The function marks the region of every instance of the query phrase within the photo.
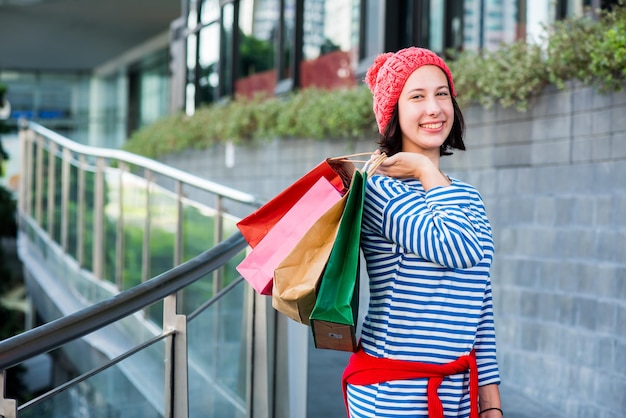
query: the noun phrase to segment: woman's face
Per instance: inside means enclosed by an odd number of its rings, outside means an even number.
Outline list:
[[[427,65],[419,68],[410,75],[405,84],[398,101],[398,112],[399,122],[402,133],[402,151],[409,152],[415,152],[438,158],[440,146],[444,143],[450,132],[454,121],[454,111],[449,87],[446,75],[438,66]]]

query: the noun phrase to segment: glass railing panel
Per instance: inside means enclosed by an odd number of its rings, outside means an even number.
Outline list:
[[[118,255],[117,241],[118,237],[118,223],[124,218],[121,211],[120,192],[120,181],[124,179],[119,169],[108,169],[105,170],[104,181],[104,247],[104,269],[102,279],[106,280],[118,286],[117,275],[118,266],[120,263]],[[123,250],[135,251],[134,247],[131,246]]]
[[[247,362],[249,341],[247,332],[249,316],[248,297],[248,287],[246,282],[241,281],[219,300],[197,315],[190,319],[188,326],[189,418],[217,417],[242,418],[247,416],[247,404],[246,395],[248,382],[247,377],[250,373]]]
[[[218,289],[216,289],[215,282],[216,278],[215,273],[211,273],[191,284],[178,292],[179,307],[179,311],[184,314],[189,314],[197,309],[208,300],[212,298]],[[238,278],[239,274],[235,268],[245,257],[245,249],[228,261],[220,271],[221,277],[222,288],[226,287]]]
[[[174,267],[174,253],[175,237],[177,225],[177,203],[176,196],[170,192],[157,185],[151,185],[150,208],[151,223],[150,228],[150,257],[149,262],[150,268],[149,277],[154,277]]]
[[[198,255],[215,244],[216,237],[215,224],[215,210],[204,205],[199,204],[193,201],[185,199],[183,202],[183,216],[182,257],[184,262]]]
[[[112,195],[117,193],[118,199],[121,192],[124,242],[123,266],[122,281],[122,290],[130,289],[142,282],[142,256],[145,226],[148,213],[147,208],[146,180],[135,174],[126,172],[123,175],[122,190],[117,192],[113,189],[108,192]],[[112,204],[111,207],[106,209],[107,217],[111,217],[118,209],[114,209]]]
[[[87,271],[79,268],[76,261],[65,253],[57,246],[52,244],[51,240],[44,231],[37,227],[34,221],[25,220],[21,226],[29,239],[28,244],[32,246],[32,249],[37,251],[42,259],[46,264],[46,271],[57,280],[80,295],[85,305],[96,303],[114,296],[118,292],[115,288],[98,280],[94,280],[93,276]]]
[[[184,228],[182,245],[183,251],[183,262],[193,258],[215,245],[215,210],[192,201],[183,200],[183,224]],[[228,266],[215,273],[195,282],[179,292],[179,299],[182,313],[187,313],[191,312],[213,297],[215,292],[232,282],[238,275],[232,261]],[[225,239],[236,231],[235,219],[225,215],[223,219],[223,234]],[[244,252],[235,257],[235,261],[244,259]],[[215,282],[217,273],[221,278],[219,287]]]
[[[165,400],[164,394],[165,382],[165,349],[167,340],[161,339],[118,363],[78,383],[69,385],[64,390],[36,403],[27,403],[18,409],[18,417],[23,418],[56,418],[79,417],[118,418],[164,418]]]

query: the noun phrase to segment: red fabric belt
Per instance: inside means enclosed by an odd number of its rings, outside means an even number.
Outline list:
[[[478,374],[475,353],[473,349],[469,355],[461,356],[457,360],[441,365],[374,357],[369,355],[360,348],[351,356],[348,365],[344,371],[342,380],[344,401],[349,415],[347,396],[347,384],[366,385],[380,383],[393,380],[409,380],[419,378],[428,378],[427,394],[428,404],[428,413],[430,418],[444,418],[443,406],[437,391],[445,376],[466,372],[469,368],[470,374],[469,382],[470,386],[470,418],[479,418],[478,409]]]

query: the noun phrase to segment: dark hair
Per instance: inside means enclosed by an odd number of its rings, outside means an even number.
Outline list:
[[[454,111],[454,119],[452,128],[448,136],[440,148],[440,156],[452,155],[452,149],[466,150],[465,145],[463,140],[465,132],[465,125],[463,116],[460,108],[454,97],[451,97]],[[380,135],[379,143],[380,150],[390,156],[402,151],[402,132],[399,124],[398,105],[396,105],[384,133]]]

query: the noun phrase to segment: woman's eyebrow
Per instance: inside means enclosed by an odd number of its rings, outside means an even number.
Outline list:
[[[427,90],[427,88],[419,87],[415,87],[417,88],[413,88],[408,91],[409,93],[414,92],[421,92]],[[449,89],[450,88],[446,85],[440,85],[442,86],[435,87],[435,90],[445,89]]]

